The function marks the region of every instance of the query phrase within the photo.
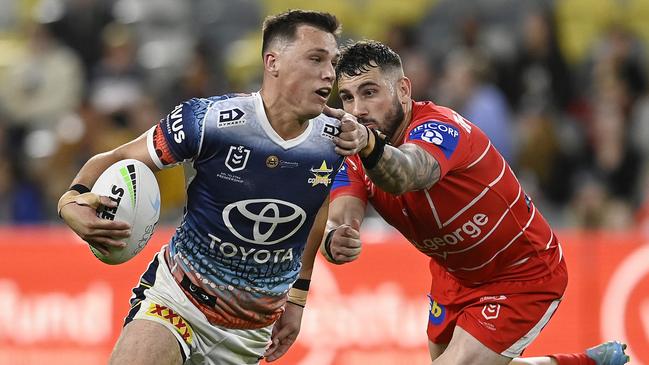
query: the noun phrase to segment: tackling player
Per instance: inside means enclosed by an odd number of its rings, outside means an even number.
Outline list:
[[[257,364],[264,355],[271,361],[283,355],[295,340],[298,333],[314,261],[326,222],[329,192],[334,174],[342,163],[342,156],[359,152],[362,134],[357,132],[350,119],[341,121],[321,115],[335,79],[335,64],[339,55],[336,40],[340,25],[335,17],[326,13],[295,10],[267,18],[264,23],[262,52],[264,69],[262,88],[258,93],[229,95],[189,100],[176,107],[165,119],[135,140],[89,160],[74,179],[72,188],[59,201],[59,214],[78,235],[100,251],[107,246],[122,246],[118,239],[130,235],[127,223],[102,220],[96,217],[96,208],[116,206],[106,197],[98,197],[88,191],[103,170],[118,160],[130,158],[138,159],[155,171],[183,163],[187,180],[187,202],[182,222],[170,242],[156,256],[134,290],[125,326],[112,354],[110,364]],[[331,142],[339,128],[354,146],[343,151]]]
[[[337,68],[338,87],[344,110],[354,115],[365,126],[368,142],[359,154],[348,158],[335,179],[326,236],[321,249],[330,262],[341,263],[353,261],[360,253],[359,229],[368,200],[387,222],[399,230],[416,248],[429,257],[432,280],[430,294],[431,308],[428,326],[429,349],[433,364],[558,364],[620,365],[629,360],[619,342],[607,343],[580,354],[559,354],[546,357],[514,360],[538,335],[557,309],[567,285],[567,271],[559,240],[528,195],[523,190],[510,167],[481,130],[453,110],[427,102],[416,102],[411,99],[411,83],[403,74],[400,57],[385,45],[371,40],[351,44],[343,50]],[[347,141],[335,140],[339,147],[352,147]]]

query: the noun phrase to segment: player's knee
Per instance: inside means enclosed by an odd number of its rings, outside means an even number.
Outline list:
[[[134,320],[125,327],[113,350],[109,363],[111,365],[126,365],[130,364],[151,365],[182,365],[182,357],[180,347],[174,335],[164,326],[155,322],[144,320]]]

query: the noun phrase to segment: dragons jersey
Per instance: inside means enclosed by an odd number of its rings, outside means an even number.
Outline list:
[[[329,194],[334,175],[344,160],[334,152],[333,136],[339,132],[339,121],[322,115],[310,120],[305,131],[294,139],[284,140],[273,130],[266,116],[260,94],[249,94],[235,94],[204,99],[191,99],[178,106],[146,135],[149,152],[158,167],[163,168],[182,163],[185,167],[187,198],[184,217],[166,250],[166,260],[176,280],[180,283],[184,276],[216,299],[216,305],[202,308],[211,323],[230,328],[260,328],[273,323],[281,314],[288,288],[296,279],[301,266],[301,257],[315,216]]]
[[[561,248],[549,225],[523,190],[510,167],[481,130],[452,110],[427,102],[414,102],[412,119],[401,142],[416,144],[431,154],[438,161],[441,171],[441,179],[429,189],[411,192],[396,196],[383,191],[374,185],[365,174],[360,158],[356,155],[347,159],[343,167],[336,175],[332,192],[332,200],[342,195],[351,195],[370,202],[381,216],[404,235],[419,250],[430,257],[464,285],[471,286],[493,281],[534,279],[548,274],[561,260]]]

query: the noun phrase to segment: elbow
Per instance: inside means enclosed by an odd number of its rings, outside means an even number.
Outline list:
[[[394,186],[390,186],[380,187],[385,191],[393,195],[401,195],[409,191],[409,190],[402,185],[400,184],[395,184]]]
[[[395,179],[384,184],[381,184],[384,186],[380,186],[381,189],[391,194],[396,195],[401,195],[408,192],[413,190],[409,183],[409,180],[403,177]]]

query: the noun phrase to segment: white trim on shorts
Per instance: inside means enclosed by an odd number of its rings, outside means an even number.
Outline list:
[[[500,354],[507,357],[514,358],[520,356],[525,348],[529,346],[532,341],[539,335],[541,331],[549,321],[556,310],[562,299],[556,299],[551,303],[549,307],[545,313],[536,325],[526,334],[513,344],[507,349]]]
[[[156,271],[155,281],[151,287],[144,290],[144,299],[138,304],[140,308],[132,315],[133,319],[154,321],[163,324],[174,336],[179,342],[186,357],[185,364],[193,364],[197,362],[201,364],[238,365],[258,364],[270,341],[272,325],[257,329],[232,329],[210,324],[205,316],[186,296],[175,280],[169,269],[164,258],[164,248],[153,258],[159,262]],[[188,344],[177,329],[178,319],[171,322],[160,317],[147,314],[151,306],[157,304],[172,310],[177,315],[181,317],[187,327],[191,329],[191,339]],[[170,312],[164,312],[167,316]]]

